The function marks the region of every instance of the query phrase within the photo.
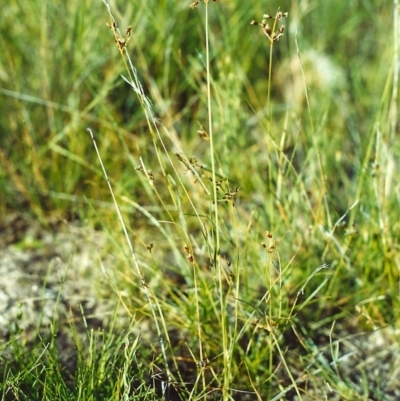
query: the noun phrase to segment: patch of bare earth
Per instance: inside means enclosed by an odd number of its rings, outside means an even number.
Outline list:
[[[37,223],[21,215],[15,214],[0,222],[0,345],[8,340],[12,334],[25,337],[28,344],[40,330],[49,330],[56,323],[58,327],[57,340],[60,362],[72,375],[76,364],[76,350],[70,327],[72,322],[81,335],[87,330],[85,324],[92,328],[106,328],[115,311],[116,306],[113,300],[101,293],[101,289],[106,287],[102,266],[112,262],[112,256],[103,251],[107,239],[103,234],[72,223],[56,223],[52,229],[44,229]],[[333,339],[337,344],[337,356],[334,360],[330,343],[329,330],[325,333],[325,344],[313,339],[302,339],[315,341],[315,355],[304,354],[304,350],[296,338],[285,340],[285,357],[291,371],[295,384],[288,377],[282,364],[278,365],[275,374],[282,378],[279,387],[284,390],[276,392],[273,400],[298,400],[295,386],[301,391],[303,401],[356,399],[383,401],[400,401],[400,354],[399,341],[400,333],[391,328],[383,329],[367,333],[357,333],[357,328],[346,325],[336,325]],[[338,378],[336,389],[331,389],[332,378]],[[237,399],[255,399],[255,393]],[[6,354],[1,357],[12,358],[12,353]],[[340,395],[350,393],[349,399]]]
[[[88,328],[101,329],[106,327],[115,312],[115,305],[112,300],[102,297],[101,290],[104,286],[105,276],[102,270],[102,265],[107,264],[107,256],[101,260],[99,255],[105,253],[102,249],[106,239],[101,233],[86,229],[76,224],[64,222],[56,222],[52,228],[45,229],[39,224],[22,215],[14,214],[0,222],[0,345],[13,336],[17,336],[28,344],[37,341],[37,333],[51,333],[57,325],[57,346],[61,360],[69,370],[73,370],[76,359],[76,350],[71,329],[72,325],[82,335]],[[12,358],[12,354],[8,351],[1,357]]]

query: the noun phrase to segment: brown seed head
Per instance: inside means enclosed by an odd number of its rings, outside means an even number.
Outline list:
[[[288,16],[288,12],[284,12],[278,11],[274,17],[267,13],[263,15],[263,18],[261,22],[251,21],[251,25],[260,25],[264,33],[269,39],[271,44],[275,42],[280,40],[280,39],[284,34],[285,27],[282,25],[278,27],[276,22]],[[267,20],[274,18],[275,20],[272,28],[267,22]]]

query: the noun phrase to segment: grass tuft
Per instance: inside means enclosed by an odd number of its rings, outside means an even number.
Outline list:
[[[23,324],[11,323],[0,345],[1,399],[120,400],[250,400],[399,399],[398,362],[394,357],[399,348],[399,181],[396,174],[400,149],[395,139],[398,130],[399,4],[383,6],[378,0],[359,6],[342,1],[312,5],[283,1],[271,15],[256,2],[196,1],[133,1],[126,5],[72,0],[63,8],[33,1],[22,10],[14,0],[5,5],[0,30],[0,132],[0,186],[4,195],[0,214],[26,210],[48,227],[53,219],[76,219],[81,225],[104,233],[108,243],[98,245],[104,281],[99,287],[99,298],[110,299],[115,308],[109,321],[96,327],[83,305],[71,307],[65,317],[55,316],[47,327],[41,318],[28,341]],[[60,285],[57,302],[63,302],[63,289]],[[112,255],[112,263],[104,262],[104,253]],[[43,280],[43,298],[50,281]],[[385,373],[377,379],[374,368]]]

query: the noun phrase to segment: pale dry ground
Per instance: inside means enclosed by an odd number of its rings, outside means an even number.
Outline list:
[[[76,367],[77,354],[72,326],[79,333],[84,344],[87,340],[87,330],[101,330],[107,327],[116,309],[114,300],[107,297],[102,297],[105,279],[101,264],[113,263],[111,255],[99,261],[106,238],[101,233],[86,229],[72,223],[58,222],[53,225],[53,229],[43,229],[40,224],[22,215],[13,214],[0,223],[0,345],[10,338],[11,334],[29,347],[38,342],[37,332],[44,338],[54,331],[57,333],[56,342],[59,353],[60,362],[71,374]],[[6,347],[1,357],[10,360],[13,352],[10,347]]]
[[[70,324],[72,319],[78,331],[85,331],[82,321],[81,310],[83,310],[89,326],[94,329],[106,328],[115,311],[116,303],[109,297],[102,297],[101,288],[105,285],[105,275],[101,267],[113,262],[111,254],[100,261],[100,254],[107,255],[103,250],[106,246],[106,238],[102,233],[82,228],[75,224],[63,222],[58,224],[54,231],[42,229],[40,225],[20,215],[15,214],[1,223],[0,252],[0,342],[6,341],[12,331],[25,338],[28,344],[32,341],[37,330],[46,332],[54,322],[58,322],[58,342],[60,362],[73,374],[76,364],[76,352],[71,333]],[[329,342],[324,345],[319,345],[315,355],[316,363],[311,367],[306,375],[301,371],[296,372],[297,383],[305,392],[302,400],[343,400],[342,396],[331,390],[323,375],[330,370],[339,376],[342,382],[354,390],[354,399],[361,399],[362,394],[368,393],[366,400],[380,400],[395,401],[400,399],[400,350],[398,345],[400,333],[390,328],[360,334],[358,327],[344,327],[336,326],[335,337],[339,345],[337,364],[332,364],[332,354]],[[298,357],[298,353],[291,350],[286,353],[289,364],[291,359],[294,366]],[[291,397],[296,398],[293,388],[282,394],[282,398]],[[120,317],[122,323],[127,317],[122,311]],[[8,352],[2,357],[12,358],[12,354]],[[322,333],[327,339],[330,333]],[[317,367],[326,365],[323,369]]]
[[[100,299],[98,288],[105,279],[100,266],[98,255],[104,242],[104,236],[97,232],[91,232],[74,224],[62,223],[55,233],[42,229],[38,223],[27,220],[22,216],[13,215],[4,223],[0,240],[0,332],[3,336],[10,331],[18,328],[27,334],[36,327],[39,321],[43,327],[50,325],[55,317],[61,319],[67,318],[70,310],[79,310],[81,306],[87,315],[97,319],[101,324],[105,323],[113,310],[112,300]]]

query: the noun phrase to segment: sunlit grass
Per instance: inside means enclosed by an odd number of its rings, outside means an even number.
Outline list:
[[[86,338],[82,344],[78,327],[70,326],[78,352],[76,370],[67,373],[58,367],[59,351],[50,336],[28,347],[17,335],[3,346],[3,353],[13,348],[3,370],[3,399],[123,399],[295,399],[322,399],[330,390],[347,399],[361,399],[350,379],[340,375],[340,343],[353,333],[398,326],[399,295],[399,181],[396,175],[399,159],[397,106],[398,64],[397,12],[393,5],[357,6],[345,2],[316,4],[314,8],[288,1],[265,5],[254,2],[201,1],[191,10],[189,2],[157,1],[119,3],[107,10],[102,2],[69,2],[66,9],[32,1],[17,17],[18,4],[11,1],[5,7],[0,40],[0,130],[0,184],[5,197],[0,212],[27,209],[44,222],[51,215],[76,214],[82,223],[106,231],[115,265],[106,269],[108,287],[101,290],[119,302],[132,324],[122,328],[116,315],[110,327],[96,333],[85,327]],[[290,13],[284,20],[269,23],[281,36],[277,42],[259,19],[267,13],[274,17],[278,11]],[[98,157],[87,129],[94,135]],[[250,26],[255,19],[264,29]]]

